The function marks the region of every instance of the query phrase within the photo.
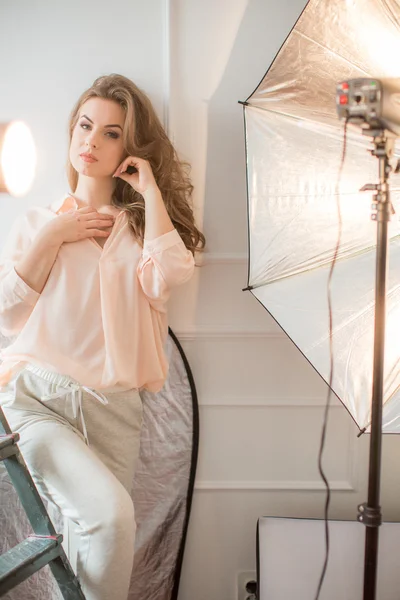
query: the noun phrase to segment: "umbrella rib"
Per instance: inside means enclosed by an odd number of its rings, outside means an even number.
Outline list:
[[[258,284],[252,285],[251,284],[250,289],[258,289],[258,288],[295,277],[305,272],[305,271],[310,272],[319,270],[323,267],[328,266],[333,261],[327,260],[315,267],[310,268],[306,269],[301,269],[293,273],[276,278],[271,280],[267,282],[262,282]],[[336,260],[336,264],[343,261],[353,257],[353,256],[365,253],[374,248],[370,246],[367,250],[350,256],[345,256],[340,258]]]
[[[349,318],[332,332],[332,337],[349,325],[352,322],[373,309],[375,301],[371,301],[364,309],[360,311],[355,315],[353,315]],[[307,359],[309,351],[315,349],[319,345],[327,340],[330,336],[329,335],[322,338],[323,339],[319,339],[317,343],[307,349],[307,351],[301,349],[301,351]],[[387,405],[393,398],[400,388],[400,383],[396,388],[385,401],[383,405]],[[396,285],[393,289],[388,292],[388,297],[392,296],[400,287],[400,285]],[[368,421],[363,427],[361,433],[365,432],[369,425],[370,425],[371,421]],[[345,404],[341,398],[336,394],[343,404]],[[352,414],[348,407],[345,406],[352,416]],[[322,378],[326,381],[325,377]],[[330,388],[334,390],[334,388]]]
[[[319,270],[323,267],[328,265],[332,262],[331,259],[325,261],[318,265],[318,266],[306,269],[302,269],[290,274],[282,276],[278,278],[272,279],[267,282],[262,282],[257,284],[251,285],[246,289],[257,289],[261,287],[265,286],[284,280],[295,277],[300,274],[305,272],[305,271],[309,272]],[[350,255],[342,256],[336,260],[336,264],[357,256],[360,256],[369,252],[376,246],[372,245],[362,250],[355,252]],[[400,237],[400,234],[396,234],[391,240],[392,241],[399,237]]]
[[[291,336],[285,329],[278,321],[274,315],[261,301],[254,293],[253,295],[255,298],[263,307],[267,311],[277,324],[287,336],[289,340],[290,340],[303,356],[314,370],[328,386],[329,388],[329,383],[321,373],[310,360],[304,352]],[[333,393],[342,404],[360,431],[359,435],[364,432],[360,430],[360,426],[353,415],[349,409],[343,402],[339,396],[334,389],[335,388],[330,388]]]
[[[275,110],[261,106],[257,105],[247,101],[248,102],[244,103],[245,108],[249,107],[260,110],[266,112],[270,112],[279,115],[294,119],[300,121],[306,121],[311,123],[315,123],[315,121],[300,116],[285,112],[281,110]],[[333,123],[333,116],[327,113],[323,116],[327,116],[328,118],[332,118]]]
[[[362,73],[368,76],[371,74],[367,71],[359,67],[355,64],[343,56],[339,53],[333,50],[319,42],[311,38],[307,35],[300,31],[295,30],[294,33],[302,37],[308,41],[318,46],[323,49],[327,52],[339,58],[344,62],[345,62],[352,67],[355,68]]]

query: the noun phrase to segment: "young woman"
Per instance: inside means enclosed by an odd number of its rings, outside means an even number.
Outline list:
[[[87,600],[127,600],[133,562],[136,525],[130,491],[139,451],[142,410],[139,390],[160,391],[169,370],[164,349],[168,331],[166,305],[170,289],[188,280],[194,272],[194,251],[204,249],[204,235],[197,229],[189,202],[193,188],[184,168],[163,129],[147,96],[130,79],[115,74],[99,77],[77,102],[70,117],[68,175],[70,191],[48,207],[32,207],[15,223],[1,256],[0,267],[0,332],[14,341],[1,353],[0,382],[0,404],[12,430],[20,434],[19,448],[42,496],[59,507],[67,524],[65,548]]]

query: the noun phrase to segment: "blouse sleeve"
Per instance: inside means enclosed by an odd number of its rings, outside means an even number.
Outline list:
[[[8,336],[14,335],[20,332],[28,319],[40,295],[40,294],[28,286],[18,274],[15,270],[15,265],[20,259],[29,246],[31,241],[26,216],[16,218],[2,251],[0,255],[0,331],[3,335]]]
[[[160,310],[167,301],[169,297],[171,288],[184,283],[190,279],[194,271],[194,258],[192,253],[186,247],[182,239],[175,228],[173,230],[162,235],[152,240],[144,240],[144,244],[141,258],[138,265],[137,272],[142,289],[154,308]]]

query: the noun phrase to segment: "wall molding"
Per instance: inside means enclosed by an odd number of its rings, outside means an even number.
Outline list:
[[[282,332],[261,331],[252,329],[215,328],[205,328],[197,328],[181,330],[174,330],[175,335],[181,340],[187,340],[191,341],[197,339],[241,339],[246,338],[251,339],[258,338],[281,339],[286,339],[291,343],[287,335]]]
[[[295,480],[229,480],[199,480],[195,482],[195,491],[276,491],[327,491],[322,479],[307,481]],[[331,480],[327,477],[331,491],[350,492],[356,492],[359,485],[359,476],[356,467],[358,463],[358,449],[356,433],[351,426],[352,422],[349,416],[348,437],[348,447],[346,471],[347,479]],[[216,407],[223,408],[232,408],[242,407],[249,408],[272,407],[287,408],[288,406],[302,408],[312,406],[312,407],[325,406],[321,399],[301,398],[305,405],[297,404],[287,404],[277,403],[276,399],[266,398],[267,402],[272,400],[272,404],[254,404],[250,406],[242,402],[237,404],[231,402],[227,404],[203,404],[199,407],[212,408]],[[345,408],[338,400],[336,404],[332,404],[330,409]],[[287,402],[299,401],[294,397],[286,397]],[[313,403],[319,399],[320,403]],[[317,462],[317,453],[315,458]]]
[[[309,397],[285,396],[287,397],[267,396],[239,396],[235,397],[231,396],[222,397],[218,396],[218,401],[214,402],[210,399],[199,402],[199,406],[203,408],[243,408],[247,409],[258,408],[294,408],[325,407],[326,403],[326,397],[321,396]],[[346,410],[343,404],[334,396],[331,398],[330,409],[339,409]]]
[[[228,264],[247,264],[248,260],[248,255],[245,253],[225,253],[209,252],[205,252],[200,254],[196,257],[196,263],[203,266],[203,265]]]
[[[195,482],[194,490],[199,491],[285,491],[326,491],[325,483],[321,480],[308,481],[290,480],[284,480],[280,481],[274,480],[246,481],[247,480],[229,481],[222,480],[210,481],[204,480]],[[353,492],[357,490],[352,482],[344,480],[333,480],[329,482],[330,489],[333,491]]]

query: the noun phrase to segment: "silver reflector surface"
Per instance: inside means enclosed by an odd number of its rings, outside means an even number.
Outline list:
[[[311,0],[308,4],[259,86],[247,100],[245,117],[248,187],[249,248],[249,285],[256,296],[324,379],[329,380],[329,327],[327,283],[338,235],[337,182],[343,146],[343,123],[337,119],[335,102],[337,82],[356,77],[392,77],[400,75],[400,66],[393,60],[400,50],[400,2],[373,0]],[[376,223],[371,220],[372,193],[359,191],[364,184],[378,182],[378,160],[370,154],[371,138],[363,136],[360,129],[349,126],[346,159],[341,177],[339,198],[343,224],[341,244],[332,282],[334,368],[333,389],[361,429],[369,427],[372,383],[373,337],[375,293]],[[389,226],[389,270],[388,277],[383,432],[390,433],[400,432],[400,176],[392,174],[390,179],[391,199],[396,211]],[[395,152],[397,159],[400,155],[398,144]]]

